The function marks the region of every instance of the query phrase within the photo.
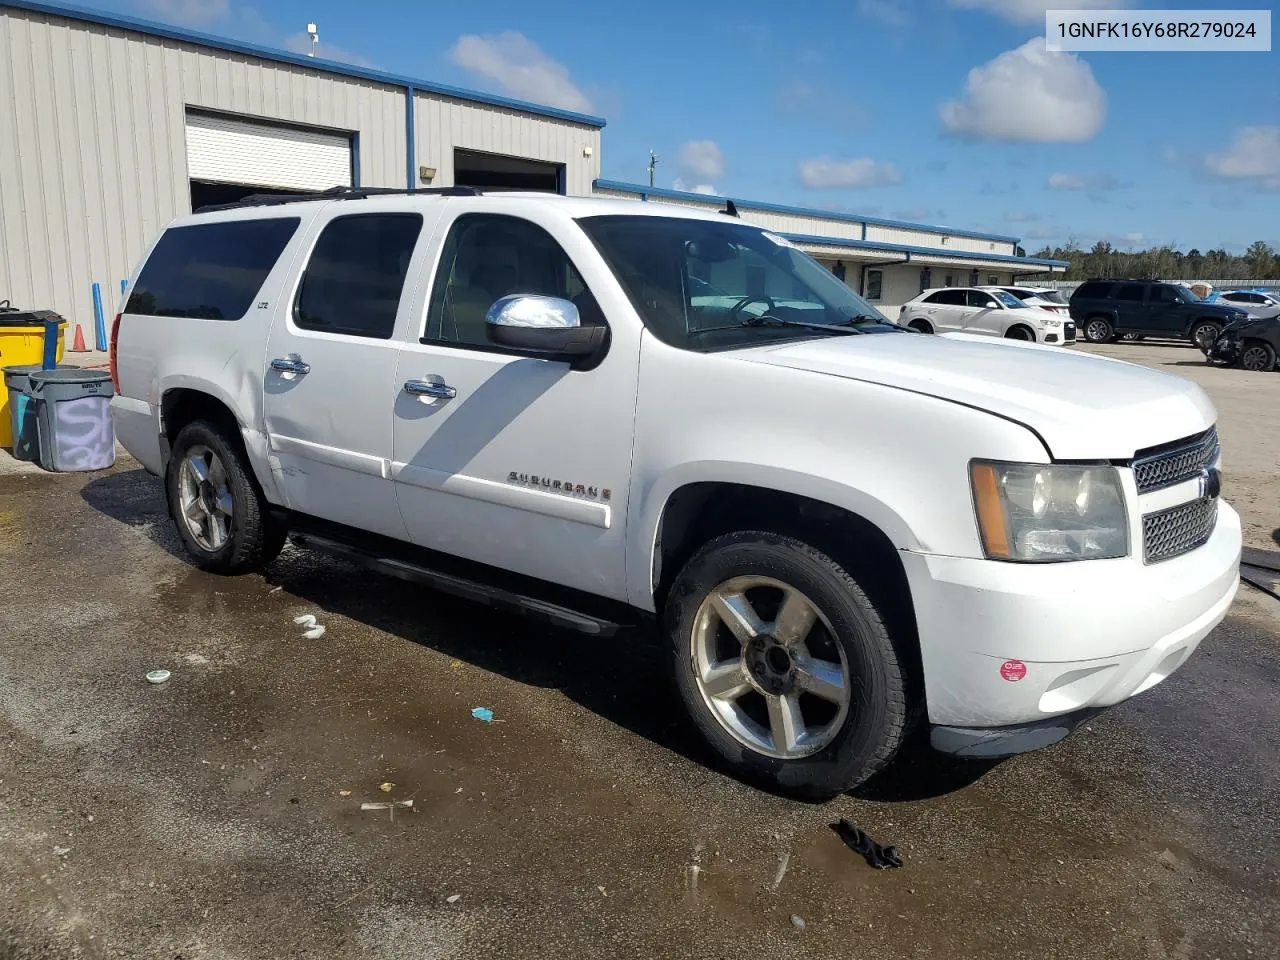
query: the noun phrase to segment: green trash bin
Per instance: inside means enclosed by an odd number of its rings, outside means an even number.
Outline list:
[[[16,460],[35,461],[39,456],[38,431],[36,409],[30,395],[29,373],[43,369],[40,364],[24,364],[4,367],[4,386],[7,391],[9,422],[12,439],[12,454]],[[72,365],[58,365],[56,369],[77,369]]]
[[[60,472],[91,471],[105,469],[115,463],[115,439],[109,404],[114,392],[109,372],[98,370],[73,368],[32,371],[29,375],[31,397],[35,403],[38,425],[40,465],[45,469]]]

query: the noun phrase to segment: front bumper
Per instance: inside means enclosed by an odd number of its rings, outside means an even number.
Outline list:
[[[936,726],[984,729],[1035,724],[1081,711],[1111,706],[1157,684],[1178,669],[1225,615],[1238,587],[1241,534],[1239,516],[1226,502],[1220,502],[1217,525],[1206,544],[1172,560],[1146,565],[1138,555],[1122,559],[1034,565],[903,552],[901,556],[910,583],[920,639],[929,721]]]
[[[1206,353],[1209,359],[1228,364],[1233,364],[1239,361],[1243,340],[1237,336],[1227,334],[1219,337]]]

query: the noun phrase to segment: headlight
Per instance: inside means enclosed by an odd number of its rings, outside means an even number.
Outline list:
[[[1111,466],[1039,465],[974,460],[970,466],[972,491],[980,534],[987,558],[1023,562],[1042,562],[1125,557],[1129,553],[1128,524],[1118,472]]]

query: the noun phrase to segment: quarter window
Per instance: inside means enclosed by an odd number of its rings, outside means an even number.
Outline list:
[[[563,298],[576,304],[582,326],[604,325],[604,316],[576,267],[555,239],[544,229],[521,218],[489,214],[469,214],[458,217],[449,231],[433,286],[423,342],[429,341],[499,350],[488,339],[485,317],[492,304],[507,295],[526,294]]]
[[[185,317],[218,320],[236,320],[244,316],[301,221],[296,217],[227,221],[169,228],[160,238],[134,285],[125,308],[125,313],[155,316]]]
[[[346,216],[334,219],[321,232],[303,276],[295,304],[294,319],[298,328],[353,336],[388,339],[392,334],[410,260],[422,226],[422,216],[412,213],[383,213]]]

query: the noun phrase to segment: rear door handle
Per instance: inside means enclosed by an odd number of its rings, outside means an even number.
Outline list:
[[[456,398],[457,393],[456,389],[442,382],[436,382],[421,380],[409,380],[404,383],[405,392],[415,396],[424,396],[439,399],[451,399]]]
[[[283,372],[289,372],[302,375],[309,373],[310,369],[310,365],[304,362],[299,358],[294,356],[283,358],[276,358],[271,361],[271,365],[272,369]]]

